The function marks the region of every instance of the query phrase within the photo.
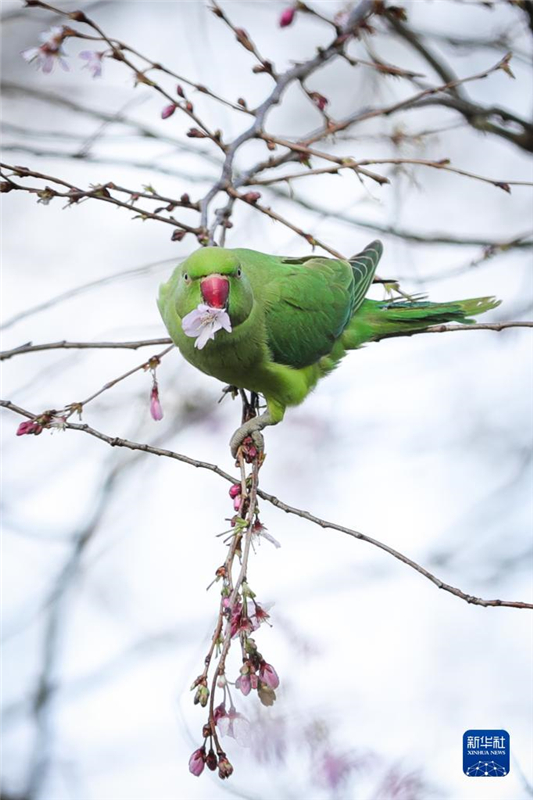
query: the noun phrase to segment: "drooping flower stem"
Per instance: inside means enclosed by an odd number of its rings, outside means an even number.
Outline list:
[[[255,689],[263,705],[271,705],[275,699],[275,689],[279,683],[275,670],[263,658],[250,634],[269,618],[266,608],[258,603],[248,583],[248,565],[253,542],[262,536],[278,545],[265,531],[259,520],[258,497],[259,473],[264,457],[251,442],[247,445],[246,440],[238,455],[241,482],[233,484],[229,493],[236,513],[231,520],[232,531],[228,541],[228,551],[224,563],[216,570],[214,583],[222,582],[217,620],[202,672],[190,687],[196,690],[194,702],[208,708],[208,718],[202,729],[203,745],[192,755],[189,767],[192,774],[199,775],[205,765],[212,770],[218,769],[219,778],[226,779],[234,771],[219,740],[221,736],[239,737],[239,729],[250,725],[245,717],[237,711],[229,689],[230,683],[245,696]],[[232,643],[238,637],[243,664],[236,679],[230,682],[226,674],[226,662]],[[257,412],[258,398],[253,394],[249,401],[246,394],[241,392],[243,403],[243,422]],[[220,703],[220,690],[224,694]]]

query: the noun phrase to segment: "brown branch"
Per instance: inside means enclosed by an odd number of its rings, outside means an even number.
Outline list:
[[[180,100],[178,96],[171,95],[156,82],[146,76],[146,71],[140,71],[124,54],[124,50],[137,54],[135,50],[124,46],[122,42],[110,38],[95,21],[91,19],[82,11],[67,12],[39,0],[30,0],[26,5],[46,9],[80,23],[87,25],[99,34],[98,38],[86,35],[69,27],[65,35],[69,37],[85,40],[104,40],[112,50],[112,58],[124,64],[131,69],[135,76],[136,83],[146,84],[155,90],[171,104],[184,113],[200,128],[206,138],[208,138],[224,151],[225,147],[217,133],[212,133],[209,129],[195,113],[192,104],[184,100]],[[155,69],[155,63],[146,58],[141,57]]]
[[[154,368],[153,365],[158,365],[161,359],[167,354],[173,350],[175,345],[172,344],[159,353],[135,367],[106,383],[98,390],[82,401],[70,404],[65,407],[68,412],[67,419],[75,413],[81,414],[86,405],[105,392],[130,376],[142,370],[146,371]]]
[[[506,57],[493,66],[483,71],[467,77],[444,83],[438,86],[427,87],[405,99],[395,102],[390,105],[355,113],[335,123],[331,123],[328,130],[322,129],[311,135],[302,139],[301,143],[308,146],[321,139],[326,135],[345,130],[355,124],[380,116],[389,116],[403,109],[419,108],[423,100],[439,95],[437,99],[431,102],[439,104],[451,98],[450,92],[464,84],[486,78],[495,72],[501,70],[507,65],[508,57]]]
[[[304,510],[288,505],[275,496],[259,489],[257,495],[286,513],[298,516],[324,528],[333,529],[377,547],[413,569],[440,588],[471,604],[486,607],[510,607],[524,609],[533,609],[533,604],[520,601],[488,600],[468,594],[458,588],[446,583],[414,561],[388,545],[358,531],[323,519]],[[198,460],[173,451],[135,442],[123,438],[109,436],[85,424],[66,422],[65,429],[82,432],[94,437],[114,447],[122,447],[135,451],[140,451],[182,462],[199,469],[205,469],[234,484],[235,477],[227,473],[215,464]],[[8,401],[0,400],[0,406],[29,419],[35,419],[39,417]]]
[[[522,149],[533,151],[533,124],[504,109],[483,107],[471,101],[459,85],[451,68],[429,48],[427,44],[422,41],[422,36],[403,23],[392,14],[388,14],[387,19],[392,29],[418,52],[443,80],[449,83],[453,97],[448,98],[442,102],[433,100],[428,102],[432,104],[435,102],[453,108],[458,111],[472,128],[495,135],[510,141]],[[503,127],[494,121],[490,121],[489,117],[494,117],[504,121],[511,121],[521,126],[521,132]]]
[[[453,324],[432,326],[426,329],[425,333],[437,333],[458,331],[479,330],[489,330],[498,332],[506,329],[515,328],[533,328],[533,321],[510,321],[506,322],[485,323],[463,324]]]
[[[317,150],[309,147],[305,144],[294,142],[267,134],[263,134],[263,138],[267,141],[273,142],[307,158],[316,157],[332,162],[339,165],[339,167],[348,167],[357,173],[366,176],[381,185],[389,183],[388,178],[369,171],[362,168],[361,164],[366,163],[384,163],[379,161],[371,162],[361,162],[342,156],[336,156],[326,152]]]
[[[402,165],[413,165],[424,166],[453,173],[487,183],[499,188],[504,188],[509,191],[507,187],[514,186],[533,186],[533,182],[529,181],[497,180],[466,171],[459,168],[452,167],[448,159],[437,160],[406,158],[391,158],[355,160],[348,158],[328,157],[328,160],[335,160],[339,165],[335,167],[313,169],[303,172],[289,174],[270,179],[256,179],[252,178],[247,181],[245,185],[269,185],[284,181],[288,181],[319,174],[339,174],[340,170],[349,169],[357,173],[364,174],[381,183],[389,182],[388,179],[361,169],[363,165],[381,164]],[[316,151],[306,150],[311,155],[319,155],[324,158],[327,154],[320,154]],[[306,152],[305,148],[299,146],[298,151]]]
[[[161,196],[154,192],[140,192],[115,185],[112,181],[86,190],[81,189],[59,178],[41,173],[22,166],[15,166],[0,162],[0,173],[6,182],[2,188],[3,192],[20,191],[38,195],[42,202],[48,202],[56,196],[68,199],[68,205],[74,205],[84,199],[94,199],[109,203],[134,212],[143,219],[157,220],[198,236],[202,231],[178,221],[173,217],[164,217],[160,214],[134,205],[138,197],[142,197],[168,204],[169,208],[180,207],[196,209],[197,204],[186,201]],[[1,171],[7,170],[21,178],[32,177],[66,187],[68,191],[62,192],[47,186],[43,188],[25,186],[14,182],[11,177]],[[131,200],[127,203],[113,197],[109,191],[116,191],[130,195]]]
[[[533,328],[533,321],[512,321],[508,322],[483,323],[461,324],[446,324],[436,325],[420,330],[405,332],[397,332],[377,334],[371,340],[377,342],[390,338],[408,337],[428,333],[438,333],[462,331],[483,330],[488,330],[498,332],[508,329],[515,328]]]
[[[335,258],[344,258],[341,254],[336,251],[310,234],[305,232],[301,229],[270,208],[261,204],[255,199],[251,200],[247,198],[246,194],[242,195],[230,188],[226,189],[230,197],[243,201],[255,208],[272,219],[279,222],[293,231],[303,238],[313,247],[317,246],[323,249]]]
[[[225,23],[234,34],[238,42],[248,51],[252,53],[260,65],[260,71],[271,75],[274,80],[278,79],[271,62],[263,58],[259,52],[256,46],[246,31],[235,26],[215,0],[213,0],[211,8],[212,12]]]
[[[143,347],[153,346],[163,344],[173,344],[169,337],[143,340],[118,342],[73,342],[64,340],[56,342],[33,345],[31,342],[19,346],[10,350],[0,351],[0,360],[7,360],[15,356],[35,352],[63,349],[123,349],[136,350]],[[499,331],[512,328],[533,328],[533,321],[505,321],[503,322],[463,324],[453,324],[432,326],[420,331],[410,332],[401,332],[390,334],[378,335],[373,341],[378,341],[384,338],[397,337],[406,337],[423,333],[438,333],[456,331],[486,330]],[[135,369],[137,370],[144,368],[145,362]],[[159,357],[170,351],[166,349]],[[380,283],[385,282],[381,278]],[[129,371],[126,375],[132,374]],[[304,236],[303,232],[299,232]]]
[[[30,342],[17,347],[10,350],[0,351],[0,360],[6,360],[18,355],[35,352],[62,349],[125,349],[136,350],[142,347],[173,343],[170,338],[158,338],[146,340],[119,342],[73,342],[64,340],[51,343],[37,344],[35,345]]]

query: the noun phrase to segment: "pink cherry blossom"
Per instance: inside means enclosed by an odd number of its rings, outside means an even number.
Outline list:
[[[270,534],[265,526],[256,519],[252,531],[252,542],[256,543],[260,543],[261,538],[265,539],[275,546],[276,548],[280,548],[281,544]]]
[[[250,633],[258,627],[259,627],[258,623],[255,627],[247,612],[249,606],[244,610],[242,603],[239,602],[234,604],[231,613],[231,637],[233,638],[242,632],[245,633]]]
[[[213,716],[215,724],[218,724],[219,720],[226,716],[225,704],[223,703],[222,703],[214,709]]]
[[[245,747],[250,745],[250,722],[245,716],[236,711],[235,707],[231,706],[228,713],[219,719],[217,724],[222,736],[228,736],[235,739],[238,743]]]
[[[104,56],[104,52],[94,51],[83,51],[79,53],[79,57],[87,61],[87,62],[83,67],[83,69],[89,69],[92,75],[93,79],[96,78],[101,77],[102,73],[102,60]]]
[[[200,350],[206,345],[208,341],[214,339],[215,335],[219,330],[223,329],[229,333],[233,332],[230,318],[226,310],[221,308],[216,308],[200,303],[197,307],[183,318],[182,323],[182,327],[184,332],[187,336],[195,338],[195,347]]]
[[[273,603],[266,603],[261,605],[254,600],[248,600],[248,614],[252,624],[253,631],[257,630],[261,624],[268,621],[270,617],[268,610],[272,607]]]
[[[57,26],[52,28],[47,32],[41,33],[39,37],[43,44],[38,47],[29,48],[21,52],[22,57],[29,63],[35,63],[36,69],[42,69],[43,73],[47,74],[52,72],[56,63],[59,63],[65,71],[69,71],[69,67],[65,59],[66,54],[62,48],[62,44],[65,36],[63,27]]]

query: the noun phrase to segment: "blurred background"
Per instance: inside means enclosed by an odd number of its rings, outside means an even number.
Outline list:
[[[251,748],[225,742],[236,773],[224,784],[212,772],[195,779],[187,769],[188,756],[198,746],[205,713],[193,706],[190,685],[201,669],[217,613],[217,589],[205,590],[226,552],[219,537],[233,513],[226,484],[214,475],[162,457],[116,449],[74,430],[15,438],[21,418],[5,410],[3,422],[3,800],[119,800],[318,798],[521,800],[533,794],[531,658],[531,617],[525,610],[469,606],[376,548],[261,504],[261,518],[282,548],[263,543],[253,558],[248,579],[260,602],[272,602],[271,623],[255,635],[260,650],[282,677],[277,703],[264,709],[254,696],[239,698],[238,711],[249,718],[255,736]],[[261,487],[291,504],[384,541],[467,593],[487,598],[532,601],[532,337],[526,329],[419,336],[382,342],[351,354],[300,408],[289,410],[282,425],[269,430]],[[379,235],[386,247],[379,274],[400,280],[404,292],[428,292],[434,301],[496,294],[503,302],[486,320],[532,319],[532,188],[515,186],[511,193],[455,174],[406,165],[384,168],[391,185],[362,184],[355,175],[314,177],[277,190],[261,189],[265,203],[347,256]],[[219,175],[220,157],[210,142],[187,139],[184,114],[161,120],[162,100],[118,63],[105,58],[102,77],[93,80],[77,56],[84,43],[66,40],[70,72],[39,73],[20,56],[52,25],[64,23],[56,14],[2,1],[3,159],[85,187],[110,181],[138,190],[151,184],[161,195],[203,197]],[[3,199],[3,349],[29,342],[127,340],[166,336],[155,302],[159,283],[197,246],[193,236],[172,243],[170,227],[97,202],[36,204],[36,196],[14,191]],[[227,399],[219,406],[221,384],[196,372],[173,350],[157,369],[164,420],[149,417],[151,377],[141,370],[87,406],[82,420],[102,432],[169,449],[234,470],[227,443],[240,420],[240,404]],[[106,2],[60,5],[85,10],[103,29],[177,72],[232,100],[242,97],[254,108],[271,89],[269,76],[252,74],[253,59],[204,2]],[[483,71],[512,50],[514,81],[501,70],[464,88],[471,103],[532,118],[532,36],[526,13],[514,3],[405,2],[409,28],[435,57],[461,78]],[[437,104],[370,120],[339,136],[330,146],[357,159],[377,157],[450,158],[456,167],[503,181],[533,179],[531,151],[511,137],[477,130],[458,110]],[[35,413],[81,400],[163,348],[144,350],[45,351],[11,358],[4,365],[3,397]],[[284,3],[231,1],[223,9],[281,71],[332,40],[326,24],[302,12],[286,30],[278,26]],[[334,120],[366,106],[388,105],[414,93],[414,83],[337,60],[308,79],[307,88],[325,95]],[[308,254],[306,241],[243,203],[236,210],[226,245],[288,255]],[[511,734],[511,775],[476,781],[462,774],[462,735],[470,728],[505,729]],[[441,85],[442,75],[402,32],[377,19],[375,34],[350,43],[352,57],[372,57],[425,74],[426,84]],[[268,119],[269,132],[296,138],[319,126],[322,118],[296,86]],[[249,119],[191,90],[195,110],[228,141],[249,125]],[[265,147],[252,143],[239,153],[239,170],[263,156]],[[332,1],[311,5],[329,18],[347,8]],[[521,126],[509,120],[503,127],[515,135]],[[171,93],[177,81],[159,79]]]

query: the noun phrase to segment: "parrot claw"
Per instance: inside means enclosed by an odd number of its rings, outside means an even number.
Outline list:
[[[251,461],[259,454],[264,453],[264,438],[259,429],[250,430],[247,422],[233,434],[230,443],[230,449],[233,456],[236,460],[240,449],[246,461]],[[248,438],[249,442],[246,441]]]
[[[269,425],[275,424],[272,420],[270,413],[267,411],[257,417],[254,417],[243,424],[233,435],[230,441],[230,447],[233,457],[237,458],[239,449],[243,447],[243,455],[252,461],[256,456],[264,453],[264,439],[261,432],[263,428]],[[248,437],[252,440],[250,445],[245,444],[245,441]]]
[[[218,403],[220,404],[229,393],[232,397],[232,399],[235,399],[239,391],[237,387],[233,385],[227,385],[221,390],[223,395],[219,398]]]

